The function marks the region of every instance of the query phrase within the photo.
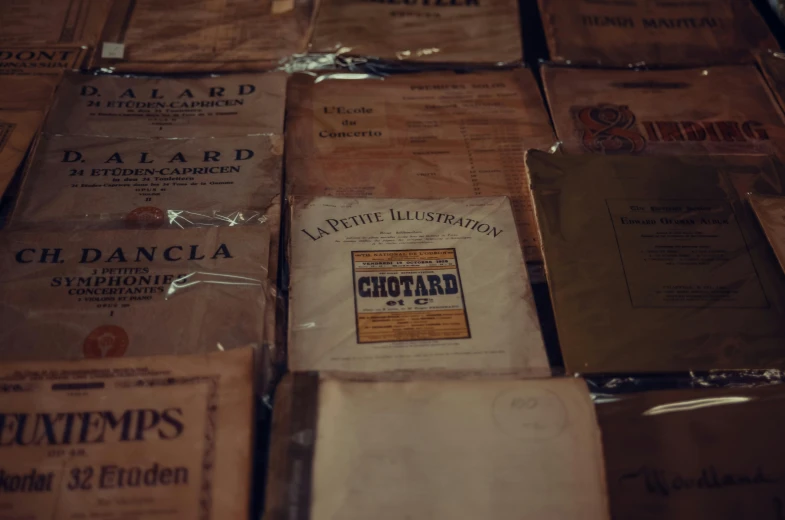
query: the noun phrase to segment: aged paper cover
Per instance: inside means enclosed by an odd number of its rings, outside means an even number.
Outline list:
[[[275,342],[275,306],[281,217],[282,163],[282,137],[277,135],[222,138],[180,139],[144,139],[45,135],[40,138],[11,216],[10,227],[16,229],[131,229],[184,228],[244,225],[254,228],[261,223],[269,232],[268,282],[265,290],[270,295],[265,332],[271,345]]]
[[[0,110],[0,196],[4,193],[12,179],[22,163],[29,147],[35,136],[44,117],[44,110]]]
[[[764,196],[752,194],[749,197],[751,205],[772,248],[777,257],[780,264],[785,272],[785,197]]]
[[[285,104],[286,76],[281,73],[267,73],[191,78],[154,78],[66,74],[59,89],[45,128],[46,133],[119,137],[162,137],[166,138],[221,137],[263,134],[282,134]]]
[[[113,0],[4,0],[0,6],[0,17],[3,21],[3,30],[0,34],[0,45],[7,44],[13,45],[17,44],[79,44],[92,45],[98,40]]]
[[[642,154],[715,154],[778,153],[785,139],[785,126],[782,113],[756,67],[749,65],[704,68],[700,69],[636,71],[576,69],[552,66],[543,67],[543,80],[557,135],[567,153]]]
[[[785,279],[745,199],[748,192],[781,194],[785,183],[782,167],[766,157],[602,157],[555,156],[533,151],[527,154],[527,167],[531,180],[561,348],[568,372],[654,372],[723,369],[782,368],[785,363]]]
[[[35,110],[44,113],[52,101],[53,96],[60,80],[60,75],[24,76],[6,76],[0,77],[0,110],[4,111],[15,110]]]
[[[280,213],[282,142],[278,137],[259,136],[203,139],[126,139],[94,137],[44,135],[37,145],[34,158],[26,174],[13,216],[14,225],[62,224],[69,227],[153,227],[165,225],[185,226],[200,218],[214,223],[230,225],[261,217],[271,208]]]
[[[596,407],[602,431],[612,516],[620,520],[666,519],[671,520],[692,520],[696,518],[710,518],[718,520],[734,520],[742,518],[777,519],[785,514],[785,454],[779,447],[785,427],[781,412],[785,403],[785,395],[782,385],[754,388],[702,389],[678,391],[658,391],[619,396]]]
[[[177,2],[177,16],[172,17],[172,3],[155,0],[116,0],[102,37],[103,47],[94,64],[100,67],[108,67],[120,71],[148,72],[243,71],[273,69],[281,59],[306,50],[311,20],[314,14],[315,4],[314,0],[181,0]],[[106,52],[107,44],[122,44],[122,55],[116,56]]]
[[[345,54],[356,56],[429,63],[505,63],[520,62],[523,58],[522,39],[520,30],[518,5],[515,0],[419,0],[403,2],[387,2],[383,0],[321,0],[310,46],[312,52]]]
[[[265,226],[203,228],[186,230],[141,230],[62,232],[5,232],[0,237],[0,338],[3,360],[65,359],[210,352],[252,344],[261,345],[263,340],[269,238]]]
[[[250,488],[253,399],[251,348],[209,355],[59,362],[0,364],[0,443],[4,452],[0,466],[0,504],[4,517],[40,520],[86,517],[117,518],[239,518],[247,514]]]
[[[587,387],[581,379],[548,379],[526,380],[492,380],[377,382],[348,382],[330,378],[319,383],[318,394],[307,401],[301,384],[290,400],[278,393],[274,407],[273,450],[290,454],[289,460],[278,457],[271,466],[267,516],[275,520],[286,518],[329,519],[407,518],[418,520],[440,518],[518,520],[565,519],[608,520],[600,435]],[[308,422],[302,415],[316,412],[312,460],[306,459]],[[285,380],[281,389],[291,391],[291,382]],[[300,469],[312,464],[310,476]],[[284,477],[288,486],[279,485]]]
[[[29,46],[0,44],[0,75],[49,75],[58,76],[62,74],[64,70],[70,70],[79,69],[86,64],[86,60],[89,54],[89,49],[84,46],[65,45],[59,44]]]
[[[64,69],[77,69],[83,66],[89,54],[89,49],[97,43],[112,4],[112,0],[3,0],[0,4],[0,18],[4,24],[0,37],[0,74],[58,74]]]
[[[610,66],[655,65],[701,65],[755,60],[752,53],[755,49],[780,48],[752,2],[729,0],[704,0],[685,2],[676,2],[665,0],[626,0],[622,2],[600,2],[589,0],[538,0],[551,60],[561,62]]]
[[[0,81],[0,196],[4,193],[9,183],[19,168],[44,118],[58,80],[58,76],[1,76]]]
[[[289,82],[287,126],[287,194],[298,196],[384,197],[432,198],[508,195],[511,200],[526,261],[540,261],[533,213],[523,166],[523,154],[526,149],[548,149],[556,141],[536,83],[529,69],[475,74],[432,73],[393,76],[382,79],[336,79],[328,75],[317,77],[296,73]]]
[[[538,321],[508,199],[503,197],[491,198],[425,200],[403,199],[347,199],[321,197],[294,200],[291,230],[289,322],[289,367],[297,371],[336,371],[374,373],[402,370],[519,371],[540,374],[550,374]]]

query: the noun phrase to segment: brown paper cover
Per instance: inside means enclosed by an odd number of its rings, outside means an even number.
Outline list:
[[[289,84],[287,127],[287,194],[298,196],[309,196],[434,198],[506,195],[510,196],[527,262],[539,260],[534,219],[523,164],[523,152],[529,148],[548,149],[555,141],[535,80],[529,70],[511,71],[457,75],[453,73],[431,73],[390,77],[383,79],[334,79],[330,76],[294,75]]]
[[[269,231],[269,273],[267,289],[270,299],[267,312],[265,333],[269,344],[275,344],[276,296],[281,215],[282,163],[283,140],[280,135],[194,139],[123,139],[100,137],[44,135],[39,140],[12,213],[10,227],[17,229],[151,229],[250,225],[263,223]]]
[[[77,69],[85,65],[90,49],[97,43],[112,4],[112,0],[4,0],[0,5],[0,17],[4,27],[0,35],[0,74],[58,74],[64,69]]]
[[[64,233],[7,231],[0,236],[0,337],[3,360],[46,360],[210,352],[263,342],[269,237],[264,226],[180,230],[156,230],[87,231]]]
[[[0,44],[0,75],[48,75],[59,76],[65,70],[72,70],[79,69],[86,65],[87,59],[90,53],[88,48],[84,46],[64,45],[47,45],[27,46]]]
[[[11,180],[21,165],[28,150],[44,118],[58,80],[58,76],[0,76],[0,196],[4,193]]]
[[[696,518],[710,518],[718,520],[734,520],[742,518],[775,519],[785,514],[785,455],[779,447],[785,428],[782,412],[785,401],[785,392],[780,384],[767,387],[657,391],[619,396],[596,407],[602,433],[612,516],[620,520],[692,520]]]
[[[382,517],[526,520],[554,518],[608,519],[600,436],[592,404],[585,383],[578,379],[409,381],[405,382],[355,382],[327,379],[320,382],[316,400],[312,397],[303,411],[291,406],[289,414],[275,412],[273,445],[288,449],[290,460],[278,459],[285,467],[271,466],[272,482],[280,484],[270,489],[267,515],[274,520],[343,518],[350,520]],[[294,383],[287,386],[293,397],[303,397],[308,388],[294,376]],[[312,407],[316,406],[315,432],[309,425]],[[274,477],[289,477],[288,488]],[[311,474],[300,471],[312,462]],[[311,461],[306,457],[309,444],[313,453]]]
[[[594,373],[627,372],[655,372],[723,369],[782,368],[785,364],[785,279],[745,200],[747,192],[784,193],[785,179],[781,165],[764,156],[689,157],[652,157],[556,156],[534,151],[527,153],[527,169],[530,176],[561,348],[567,372]]]
[[[46,133],[122,137],[154,137],[175,138],[198,137],[222,137],[257,134],[283,134],[285,88],[286,76],[280,73],[268,73],[189,78],[154,78],[66,74],[59,89],[46,126]]]
[[[60,81],[60,72],[56,75],[36,76],[32,77],[26,76],[6,76],[0,77],[0,110],[35,110],[44,112],[51,102],[55,91]]]
[[[491,198],[422,200],[408,199],[347,199],[320,197],[294,200],[291,229],[289,321],[289,367],[295,371],[331,371],[378,374],[409,370],[458,371],[520,371],[536,375],[551,374],[508,199],[503,197]]]
[[[86,517],[113,517],[200,518],[204,520],[247,516],[250,490],[253,397],[251,348],[212,355],[32,363],[0,364],[0,449],[3,455],[0,470],[3,492],[0,503],[7,518],[44,519]]]
[[[250,71],[273,69],[283,59],[306,50],[310,26],[315,7],[315,0],[177,0],[173,2],[161,2],[157,0],[116,0],[102,37],[102,46],[94,61],[94,66],[110,68],[119,71],[144,72]],[[108,51],[108,45],[122,44],[120,56]]]
[[[634,71],[580,69],[551,66],[543,67],[543,80],[557,135],[567,153],[643,154],[717,154],[778,153],[785,141],[785,123],[782,114],[755,65],[704,68],[700,69]]]
[[[516,0],[420,0],[401,2],[378,0],[321,0],[310,45],[311,52],[348,54],[354,56],[428,63],[482,63],[487,64],[521,62],[523,55],[518,6]]]
[[[29,147],[35,136],[44,117],[44,111],[28,110],[0,110],[0,196],[4,193],[12,179],[22,163]]]
[[[780,107],[785,107],[785,54],[778,52],[762,52],[757,54],[758,60],[758,64]]]
[[[785,272],[785,197],[766,196],[751,194],[749,198],[752,207],[771,246],[782,268]]]
[[[280,212],[282,141],[278,136],[258,136],[203,139],[124,139],[96,137],[45,135],[40,140],[20,193],[13,217],[14,223],[19,225],[62,224],[69,227],[158,227],[166,225],[187,226],[203,218],[213,223],[233,224],[262,219],[272,205]]]
[[[778,48],[778,44],[752,2],[732,0],[712,0],[692,2],[673,2],[665,0],[636,0],[620,2],[598,2],[590,0],[538,0],[551,61],[608,66],[659,65],[700,65],[716,63],[750,62],[754,60],[752,50]]]
[[[3,30],[0,36],[0,45],[6,44],[13,45],[26,44],[35,45],[60,44],[93,45],[97,42],[112,4],[112,0],[4,0],[0,6],[0,17],[3,21]]]

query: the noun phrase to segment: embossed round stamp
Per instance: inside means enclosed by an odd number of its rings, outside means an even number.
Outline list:
[[[134,229],[148,229],[161,227],[164,223],[165,219],[165,212],[159,208],[150,206],[143,207],[139,207],[133,210],[126,215],[125,219],[126,227]]]
[[[564,404],[557,394],[543,389],[515,389],[502,392],[495,397],[493,404],[493,414],[494,422],[501,431],[510,436],[522,439],[549,439],[559,436],[567,426],[567,413]]]
[[[127,350],[129,343],[129,339],[128,335],[124,329],[118,326],[112,325],[104,325],[96,328],[87,336],[83,344],[83,351],[85,358],[122,357]]]

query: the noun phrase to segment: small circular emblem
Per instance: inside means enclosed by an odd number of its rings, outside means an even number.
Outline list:
[[[140,207],[133,210],[126,215],[125,220],[127,227],[135,229],[147,229],[160,227],[164,224],[165,218],[165,212],[158,208],[150,206],[148,207]]]
[[[85,358],[121,357],[125,354],[129,344],[129,339],[128,335],[124,329],[118,326],[112,325],[105,325],[96,328],[86,338],[83,345],[83,351]]]

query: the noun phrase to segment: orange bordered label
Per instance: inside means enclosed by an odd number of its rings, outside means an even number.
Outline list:
[[[122,357],[126,352],[129,345],[129,339],[128,335],[124,329],[118,326],[112,325],[104,325],[96,328],[86,338],[83,345],[83,351],[85,358]]]
[[[424,249],[420,250],[380,251],[352,251],[352,258],[357,336],[358,344],[368,343],[425,340],[466,339],[471,337],[469,323],[455,249]]]

